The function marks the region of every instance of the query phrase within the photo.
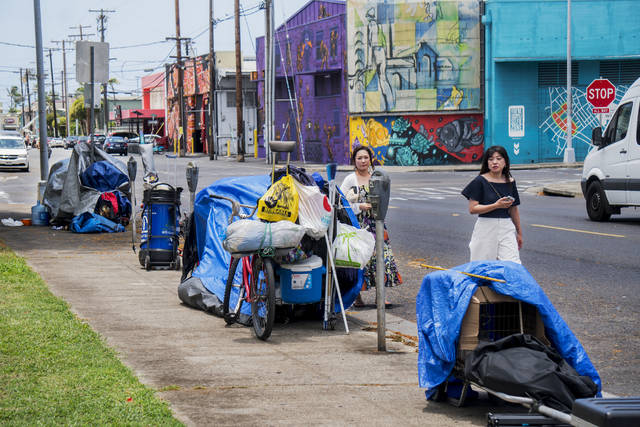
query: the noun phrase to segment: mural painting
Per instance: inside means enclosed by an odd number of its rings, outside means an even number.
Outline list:
[[[292,160],[314,163],[336,162],[346,165],[349,161],[349,149],[347,119],[347,100],[345,60],[345,3],[316,1],[310,3],[276,30],[274,43],[275,69],[276,73],[274,126],[275,138],[279,140],[294,140],[298,142],[296,150],[291,156]],[[261,74],[258,81],[259,142],[263,147],[262,126],[264,119],[264,80]],[[257,69],[264,70],[264,37],[259,37],[256,44]],[[264,149],[260,148],[259,155],[264,155]]]
[[[540,134],[541,160],[559,160],[563,158],[566,142],[567,92],[566,87],[549,87],[540,90],[540,104],[543,108],[539,121]],[[592,106],[586,99],[586,87],[572,87],[572,143],[577,160],[583,160],[586,155],[591,148],[591,132],[594,127],[606,125],[617,105],[629,87],[624,85],[618,85],[616,89],[616,99],[610,106],[610,114],[603,115],[601,124],[600,115],[592,112]]]
[[[367,145],[372,148],[377,163],[381,165],[415,166],[468,163],[479,162],[484,148],[483,114],[456,114],[454,115],[414,115],[375,117],[351,117],[350,122],[350,149],[359,144]]]
[[[409,112],[424,111],[480,109],[480,61],[481,47],[480,43],[479,2],[475,0],[432,0],[428,1],[384,0],[349,0],[347,4],[347,30],[350,35],[347,46],[349,105],[349,113]]]

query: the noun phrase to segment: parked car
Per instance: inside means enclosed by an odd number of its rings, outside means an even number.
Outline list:
[[[49,146],[52,148],[55,148],[64,147],[64,143],[63,139],[58,137],[53,137],[55,138],[51,138],[49,142]]]
[[[73,148],[77,142],[79,137],[74,135],[70,135],[72,136],[68,136],[64,141],[64,148],[66,149]]]
[[[106,137],[103,147],[104,151],[108,153],[117,153],[121,155],[127,155],[128,151],[128,145],[124,138],[115,136],[117,137]]]
[[[29,171],[29,163],[27,147],[22,137],[18,136],[4,135],[0,135],[0,168],[18,168],[27,172]]]
[[[594,221],[606,221],[614,214],[619,214],[622,207],[640,206],[640,137],[640,78],[638,78],[625,93],[604,131],[599,127],[594,128],[592,132],[592,141],[593,147],[584,160],[581,183],[581,187],[586,201],[586,208],[589,218]]]

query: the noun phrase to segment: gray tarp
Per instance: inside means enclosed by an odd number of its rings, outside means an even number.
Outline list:
[[[42,203],[50,210],[52,223],[69,223],[73,217],[85,212],[93,212],[97,201],[101,194],[98,190],[82,185],[80,178],[80,174],[95,161],[108,161],[124,174],[128,176],[127,165],[95,146],[95,157],[93,162],[91,156],[91,146],[83,141],[74,146],[73,151],[70,158],[57,162],[51,167]],[[128,194],[129,183],[123,183],[118,190]]]

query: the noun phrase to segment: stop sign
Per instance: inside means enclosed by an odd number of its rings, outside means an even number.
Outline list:
[[[595,108],[601,108],[609,106],[615,99],[615,94],[616,90],[614,85],[607,79],[595,79],[587,88],[587,99]]]

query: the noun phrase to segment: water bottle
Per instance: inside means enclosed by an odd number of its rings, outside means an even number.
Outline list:
[[[49,214],[45,206],[38,201],[36,205],[32,206],[31,210],[32,226],[49,226]]]

